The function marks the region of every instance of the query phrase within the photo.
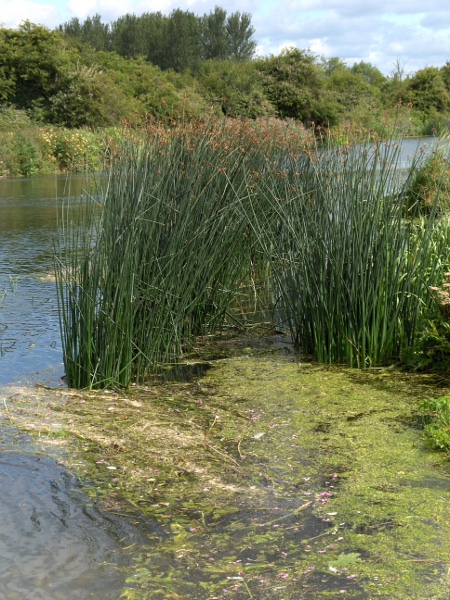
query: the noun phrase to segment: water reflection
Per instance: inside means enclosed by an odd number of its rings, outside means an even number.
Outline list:
[[[43,370],[51,365],[57,369],[45,382],[54,384],[63,373],[60,338],[55,289],[51,276],[53,268],[52,247],[58,231],[58,220],[63,203],[69,202],[73,210],[82,206],[81,192],[86,185],[86,178],[82,176],[67,177],[63,176],[50,176],[0,181],[0,385],[16,380],[22,376],[29,377],[30,373]]]

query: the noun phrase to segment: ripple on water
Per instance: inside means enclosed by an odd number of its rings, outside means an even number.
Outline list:
[[[0,486],[1,492],[0,515],[0,587],[2,600],[81,600],[90,599],[115,600],[120,594],[124,578],[119,568],[128,562],[123,547],[142,538],[136,527],[113,516],[103,514],[90,505],[89,500],[80,490],[75,479],[51,459],[36,454],[5,451],[0,453]]]

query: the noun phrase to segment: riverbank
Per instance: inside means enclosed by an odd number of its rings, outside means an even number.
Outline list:
[[[0,149],[0,178],[12,178],[39,175],[85,172],[98,172],[102,166],[106,155],[114,139],[118,134],[115,128],[93,131],[86,129],[70,129],[48,125],[39,125],[33,122],[19,111],[11,111],[10,114],[0,111],[0,134],[2,142]]]
[[[432,598],[442,600],[449,595],[450,523],[446,509],[450,495],[450,471],[445,455],[428,450],[423,443],[417,401],[446,392],[432,376],[417,376],[389,370],[358,371],[303,363],[283,338],[242,338],[238,341],[224,340],[213,360],[184,366],[190,381],[158,382],[154,380],[129,392],[81,392],[72,390],[12,389],[3,399],[2,415],[20,431],[27,431],[44,452],[60,457],[69,471],[77,473],[89,495],[111,512],[138,513],[158,523],[159,531],[139,553],[120,597],[132,599],[179,597],[200,599],[225,598],[381,598],[398,600]]]

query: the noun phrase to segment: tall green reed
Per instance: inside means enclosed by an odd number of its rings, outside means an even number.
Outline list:
[[[438,195],[427,216],[419,219],[410,200],[415,174],[421,163],[417,156],[408,171],[399,170],[399,147],[395,144],[370,142],[349,147],[308,146],[295,155],[277,147],[261,150],[254,144],[235,143],[215,129],[203,129],[197,136],[190,130],[158,133],[150,140],[126,141],[112,158],[109,170],[88,193],[82,221],[73,224],[67,211],[55,262],[65,366],[69,385],[76,387],[127,385],[164,365],[176,362],[197,335],[215,331],[241,299],[243,279],[251,282],[257,296],[258,283],[277,308],[277,317],[290,331],[296,346],[322,362],[342,362],[361,367],[377,365],[399,358],[404,348],[413,346],[424,308],[432,301],[427,288],[439,280],[447,259],[448,230],[438,215]],[[262,298],[254,297],[255,305],[260,309]]]
[[[113,160],[108,173],[87,197],[86,208],[82,221],[64,229],[55,262],[66,375],[69,385],[74,387],[127,385],[163,364],[175,362],[194,336],[219,326],[248,263],[248,226],[239,209],[238,200],[244,193],[246,183],[242,167],[245,155],[237,149],[213,146],[211,136],[205,135],[196,140],[174,134],[169,143],[158,140],[125,143]]]
[[[243,206],[272,269],[281,314],[297,346],[322,362],[341,362],[360,367],[379,365],[399,358],[403,347],[413,345],[423,305],[429,302],[428,286],[434,281],[443,264],[439,257],[447,253],[435,232],[440,226],[436,216],[436,200],[427,219],[417,220],[416,215],[409,211],[406,199],[420,161],[416,156],[407,172],[399,170],[399,147],[392,143],[372,143],[340,148],[331,145],[318,147],[298,157],[281,157],[276,168],[269,168],[257,191]]]

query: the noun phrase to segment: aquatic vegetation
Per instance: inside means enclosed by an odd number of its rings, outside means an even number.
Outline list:
[[[113,158],[109,174],[87,195],[86,210],[80,223],[71,225],[68,211],[59,249],[55,252],[56,272],[65,365],[68,384],[73,387],[105,387],[113,384],[126,386],[158,367],[161,363],[174,364],[189,345],[192,336],[217,330],[240,283],[249,271],[252,241],[247,223],[239,210],[238,199],[247,192],[242,163],[249,157],[238,148],[231,148],[209,135],[203,134],[196,140],[175,132],[168,143],[161,144],[159,139],[126,143]]]
[[[226,323],[240,324],[232,310],[238,306],[249,281],[265,292],[252,303],[266,313],[272,308],[272,326],[289,330],[296,346],[323,363],[339,362],[363,368],[398,362],[415,344],[426,313],[433,301],[429,288],[440,278],[448,263],[448,222],[439,216],[437,200],[421,220],[407,201],[421,157],[415,157],[406,173],[398,170],[399,145],[370,140],[353,146],[337,146],[332,136],[317,144],[304,135],[302,147],[295,152],[292,142],[299,139],[299,131],[286,130],[287,148],[280,148],[280,131],[272,141],[263,135],[259,146],[252,143],[258,127],[233,121],[232,125],[178,128],[156,127],[147,141],[133,135],[112,153],[110,170],[87,195],[86,213],[80,223],[73,225],[68,212],[55,262],[66,372],[70,387],[126,385],[179,360],[200,333],[212,335]]]
[[[34,434],[38,447],[57,454],[67,468],[77,471],[94,503],[114,512],[148,519],[148,544],[135,548],[135,567],[130,570],[121,597],[130,599],[171,598],[259,598],[293,600],[341,597],[404,600],[428,598],[440,599],[449,588],[448,565],[450,530],[446,500],[450,487],[446,456],[425,451],[416,399],[437,394],[433,376],[404,374],[390,370],[355,371],[302,362],[294,353],[272,353],[255,337],[237,357],[211,362],[204,375],[189,382],[157,382],[157,378],[124,392],[59,390],[36,390],[37,400],[30,402],[30,391],[15,392],[6,400],[10,422]]]
[[[393,143],[371,143],[341,148],[332,145],[284,161],[285,178],[271,169],[259,183],[265,194],[261,208],[261,194],[250,197],[247,216],[271,266],[282,317],[298,347],[321,362],[339,362],[360,367],[374,366],[398,361],[404,349],[413,345],[423,311],[431,302],[428,286],[441,276],[447,259],[446,236],[436,233],[447,228],[436,217],[436,203],[426,218],[419,222],[412,211],[405,219],[405,200],[420,157],[413,160],[409,171],[403,175],[398,169],[398,146]]]

